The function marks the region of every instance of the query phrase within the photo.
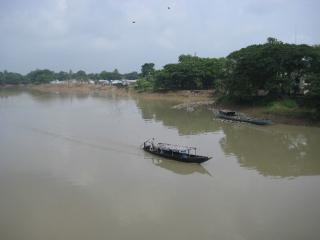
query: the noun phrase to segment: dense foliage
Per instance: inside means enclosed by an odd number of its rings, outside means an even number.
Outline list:
[[[71,71],[67,72],[61,71],[56,73],[50,70],[46,69],[41,70],[37,69],[25,75],[22,75],[18,73],[8,72],[9,71],[0,72],[0,85],[13,85],[33,83],[34,84],[48,83],[54,80],[62,81],[71,80],[76,80],[80,82],[91,80],[95,81],[101,79],[108,80],[112,80],[127,79],[129,80],[138,79],[139,75],[137,72],[132,72],[124,74],[119,73],[119,72],[116,68],[113,72],[103,71],[100,73],[91,73],[87,74],[85,71],[81,70],[74,72]]]
[[[292,97],[303,96],[315,99],[320,97],[320,45],[310,46],[304,44],[300,45],[284,43],[274,38],[269,38],[265,44],[253,45],[247,47],[231,53],[225,58],[201,58],[196,56],[186,55],[180,55],[178,63],[165,65],[162,70],[154,70],[154,63],[147,63],[142,66],[142,72],[141,77],[136,86],[138,90],[166,90],[189,89],[210,89],[215,88],[221,95],[240,100],[250,100],[255,99],[260,96],[267,96],[271,99],[285,96]]]
[[[26,83],[28,82],[26,78],[22,75],[18,73],[16,73],[4,71],[5,72],[0,72],[0,85],[11,84],[15,84]]]
[[[55,76],[55,73],[52,71],[46,69],[44,70],[36,70],[31,72],[26,75],[26,79],[30,80],[29,81],[29,82],[36,83],[48,83],[53,80],[54,80]]]
[[[307,79],[319,70],[320,56],[313,47],[306,45],[285,44],[269,37],[267,44],[257,45],[252,45],[230,54],[227,58],[229,62],[229,73],[225,79],[220,82],[220,90],[225,94],[241,98],[250,98],[257,95],[259,91],[263,90],[267,94],[275,96],[286,95],[294,95],[301,94]]]
[[[82,70],[73,73],[72,71],[66,72],[61,71],[56,73],[47,69],[41,70],[35,70],[24,76],[20,74],[6,71],[0,73],[0,85],[10,84],[47,83],[53,80],[57,80],[61,81],[71,79],[81,81],[105,79],[109,80],[120,79],[139,79],[135,87],[140,91],[171,90],[192,89],[212,89],[214,88],[224,96],[235,98],[242,100],[251,100],[259,96],[267,96],[274,99],[280,96],[287,96],[291,97],[302,96],[309,97],[313,102],[320,99],[320,45],[310,46],[304,44],[300,45],[284,43],[274,38],[268,38],[266,43],[262,44],[251,45],[231,53],[225,58],[204,58],[188,55],[183,55],[179,56],[178,62],[166,65],[161,69],[156,71],[154,63],[146,63],[141,66],[141,74],[134,72],[122,74],[116,69],[110,72],[104,71],[97,73],[87,73]]]
[[[224,58],[202,58],[194,56],[186,55],[180,55],[178,64],[170,64],[166,65],[162,71],[157,75],[155,83],[157,88],[168,89],[208,89],[212,88],[214,83],[216,80],[224,77],[226,69],[225,67],[226,61]],[[163,81],[164,78],[167,81]]]
[[[145,78],[153,75],[155,71],[154,68],[154,63],[146,63],[142,65],[141,70],[141,76]]]

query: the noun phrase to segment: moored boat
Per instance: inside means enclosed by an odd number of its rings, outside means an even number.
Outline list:
[[[146,151],[155,155],[161,156],[170,159],[183,162],[192,163],[199,163],[199,164],[209,160],[210,158],[211,157],[197,155],[196,153],[196,149],[197,148],[193,147],[182,146],[164,143],[156,143],[155,144],[154,139],[149,139],[143,143],[143,149]]]
[[[223,109],[224,110],[219,110],[218,114],[217,112],[217,117],[220,117],[218,118],[234,121],[245,122],[258,125],[267,125],[272,124],[272,121],[267,119],[261,119],[251,118],[244,115],[231,110],[227,110]]]

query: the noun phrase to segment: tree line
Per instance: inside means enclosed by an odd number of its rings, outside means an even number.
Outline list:
[[[281,96],[296,96],[303,95],[315,98],[320,98],[320,45],[311,46],[304,44],[294,44],[284,43],[274,38],[268,38],[266,42],[262,44],[254,44],[233,52],[226,57],[218,58],[202,58],[197,56],[187,55],[180,55],[177,63],[167,64],[162,69],[156,70],[153,63],[144,63],[141,68],[141,73],[135,72],[124,74],[119,73],[117,69],[111,72],[105,71],[98,73],[87,73],[82,70],[75,72],[70,71],[66,72],[62,71],[56,72],[46,69],[42,70],[35,70],[25,75],[5,71],[0,73],[0,85],[9,84],[47,83],[53,80],[57,80],[61,81],[71,79],[75,79],[81,81],[104,79],[110,80],[117,79],[139,79],[136,85],[136,90],[142,91],[215,89],[223,96],[245,100],[249,100],[262,94],[274,98]]]
[[[124,74],[119,73],[119,72],[116,68],[113,72],[103,71],[100,73],[86,73],[85,71],[81,70],[74,72],[71,71],[67,72],[64,71],[56,72],[46,69],[41,70],[37,69],[37,70],[32,71],[25,75],[19,74],[20,73],[10,72],[6,71],[0,72],[0,85],[9,85],[28,84],[32,83],[33,84],[49,83],[51,81],[55,80],[64,81],[72,79],[79,81],[85,81],[92,80],[96,81],[100,79],[108,80],[129,79],[127,80],[137,79],[139,76],[138,72],[132,72]]]
[[[215,89],[223,95],[244,100],[249,100],[260,95],[266,95],[275,98],[281,96],[297,96],[303,94],[314,97],[320,97],[320,45],[311,46],[304,44],[292,44],[284,43],[274,38],[268,38],[266,43],[262,44],[255,44],[230,53],[227,57],[221,58],[202,58],[197,56],[185,55],[179,56],[178,63],[168,64],[159,70],[154,70],[154,63],[145,63],[141,68],[141,77],[137,83],[136,88],[141,91],[177,90],[198,89]]]

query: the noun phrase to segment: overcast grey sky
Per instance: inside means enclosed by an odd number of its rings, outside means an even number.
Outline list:
[[[26,73],[32,70],[47,68],[53,70],[76,71],[81,69],[87,72],[97,72],[118,68],[122,73],[136,70],[140,70],[140,66],[146,62],[154,62],[157,68],[161,68],[164,64],[176,62],[179,54],[195,54],[205,57],[217,57],[226,56],[231,52],[251,44],[265,42],[267,37],[271,36],[283,41],[312,44],[320,44],[320,0],[314,0],[0,0],[0,71],[6,70],[15,72]]]

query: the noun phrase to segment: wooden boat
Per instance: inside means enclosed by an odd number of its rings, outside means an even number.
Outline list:
[[[143,149],[146,151],[155,155],[161,156],[170,159],[183,162],[192,163],[199,163],[199,164],[209,160],[210,158],[211,157],[196,155],[196,148],[194,147],[181,146],[164,143],[156,143],[155,144],[154,139],[149,139],[143,143]]]
[[[267,125],[272,124],[272,120],[262,119],[251,118],[239,113],[229,110],[218,110],[220,111],[216,114],[219,118],[233,121],[245,122],[258,125]]]

